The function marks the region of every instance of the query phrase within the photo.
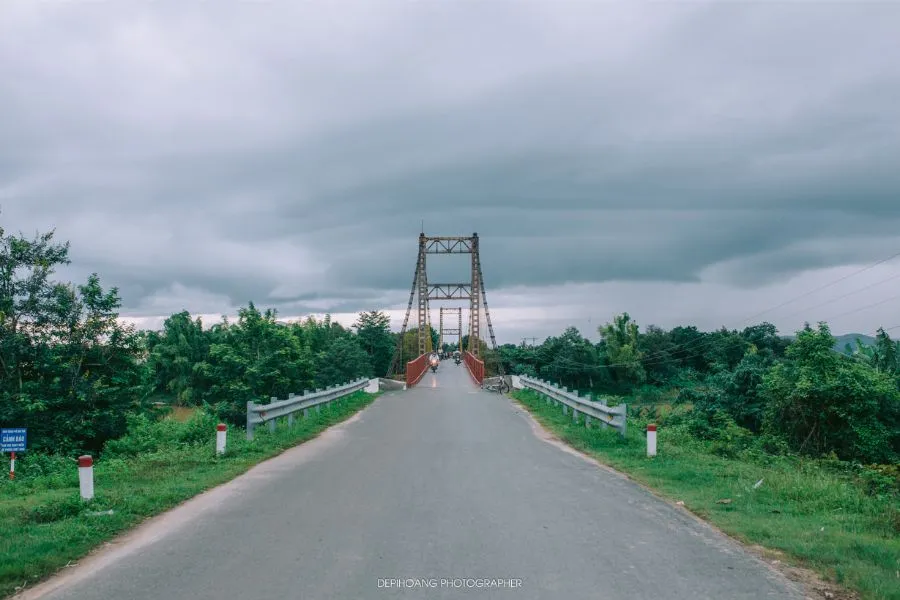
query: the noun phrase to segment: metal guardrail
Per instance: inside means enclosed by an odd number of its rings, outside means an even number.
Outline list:
[[[478,384],[482,384],[484,380],[484,362],[476,357],[468,351],[466,351],[463,356],[464,361],[472,377]]]
[[[428,354],[426,353],[407,363],[406,368],[406,381],[407,387],[411,387],[420,381],[427,371],[428,369]]]
[[[577,420],[579,413],[585,416],[585,425],[590,426],[590,418],[596,418],[603,427],[613,427],[624,437],[627,426],[627,419],[626,404],[620,404],[614,407],[609,407],[604,403],[581,397],[575,392],[556,386],[549,382],[535,379],[525,376],[518,376],[517,378],[521,386],[539,393],[546,397],[548,402],[553,401],[560,403],[565,414],[567,407],[572,409],[573,419]]]
[[[341,398],[366,388],[369,384],[369,378],[363,378],[338,386],[332,386],[323,390],[307,391],[301,396],[289,395],[288,399],[280,401],[273,397],[271,402],[265,405],[257,404],[252,401],[247,401],[247,413],[246,434],[247,440],[252,440],[255,426],[264,423],[269,423],[270,430],[274,430],[277,418],[288,416],[288,423],[292,425],[294,413],[303,410],[305,415],[310,408],[315,408],[319,409],[321,405]]]

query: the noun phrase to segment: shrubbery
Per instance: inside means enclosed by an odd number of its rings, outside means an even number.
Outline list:
[[[780,337],[770,323],[749,327],[740,332],[721,330],[707,334],[684,326],[668,332],[652,326],[643,334],[626,314],[600,329],[604,339],[594,346],[573,328],[535,348],[503,346],[500,353],[508,372],[536,375],[585,392],[620,394],[631,407],[632,416],[661,418],[665,415],[655,407],[672,406],[685,409],[665,416],[718,455],[734,457],[746,452],[816,456],[835,455],[839,460],[891,464],[900,457],[900,345],[881,330],[874,348],[859,347],[853,356],[834,351],[835,340],[826,324],[803,328],[792,342]]]

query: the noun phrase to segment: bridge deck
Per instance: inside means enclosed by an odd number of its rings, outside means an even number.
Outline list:
[[[621,478],[536,437],[526,415],[505,398],[476,389],[462,366],[446,360],[435,375],[429,372],[415,389],[387,394],[336,433],[293,450],[205,497],[176,510],[168,525],[156,525],[157,541],[131,543],[134,551],[49,595],[54,599],[243,599],[416,597],[420,598],[483,597],[586,599],[800,598],[783,580],[731,542]],[[522,588],[507,590],[379,590],[379,578],[521,578]]]

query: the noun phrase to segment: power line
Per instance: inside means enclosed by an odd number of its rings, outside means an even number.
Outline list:
[[[826,321],[832,319],[841,317],[858,312],[884,304],[892,300],[896,300],[900,299],[900,295],[896,295],[891,297],[890,297],[883,300],[860,308],[835,315],[832,316],[827,319],[823,319]]]
[[[762,315],[792,303],[795,301],[803,298],[832,286],[845,280],[855,276],[900,256],[900,251],[888,257],[880,260],[854,272],[839,278],[821,286],[784,302],[771,308],[767,309],[748,318],[741,322],[742,323],[758,317]]]
[[[739,322],[739,326],[753,319],[803,298],[864,272],[900,256],[900,251],[890,256],[875,262],[854,272],[841,277],[812,290],[810,290],[793,298],[768,309],[762,311]],[[682,349],[690,347],[697,343],[704,341],[702,337],[696,339],[681,345]],[[897,277],[896,275],[879,282],[883,283]],[[668,351],[661,351],[658,356]],[[652,358],[654,353],[648,356]],[[829,319],[822,319],[826,321]]]
[[[898,273],[893,276],[873,283],[843,295],[821,303],[783,316],[785,318],[798,315],[811,310],[822,307],[837,301],[878,286],[890,281],[900,278],[900,273]]]
[[[699,352],[684,357],[676,358],[672,356],[665,356],[680,350],[685,350],[692,346],[699,344],[698,350],[707,350],[711,348],[710,344],[719,343],[724,345],[725,341],[711,339],[701,332],[702,336],[688,342],[676,345],[668,349],[651,353],[643,357],[640,363],[647,366],[701,356]],[[818,287],[748,317],[738,323],[740,325],[774,310],[785,306],[844,281],[900,256],[900,251],[851,273],[838,278]],[[894,296],[870,305],[862,307],[820,320],[826,322],[831,319],[852,314],[883,304],[900,296]],[[570,364],[594,368],[607,368],[631,366],[635,363],[615,363],[604,365],[580,363],[566,359]],[[821,304],[826,305],[832,302],[900,277],[898,274]],[[883,330],[888,331],[900,328],[898,325]],[[662,359],[649,362],[645,359],[657,359]],[[811,310],[816,306],[799,311]]]

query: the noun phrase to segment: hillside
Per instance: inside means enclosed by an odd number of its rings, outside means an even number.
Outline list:
[[[858,339],[865,345],[873,345],[876,339],[872,336],[856,333],[847,333],[849,334],[837,335],[835,336],[836,340],[835,349],[839,351],[844,352],[846,344],[850,344],[852,349],[856,347],[856,340]]]
[[[856,348],[856,340],[858,339],[865,345],[873,345],[875,342],[875,338],[869,335],[858,333],[846,333],[848,334],[836,335],[834,336],[836,340],[834,347],[835,350],[844,353],[846,344],[850,344],[852,348]],[[792,335],[782,336],[785,339],[793,341],[797,336]]]

